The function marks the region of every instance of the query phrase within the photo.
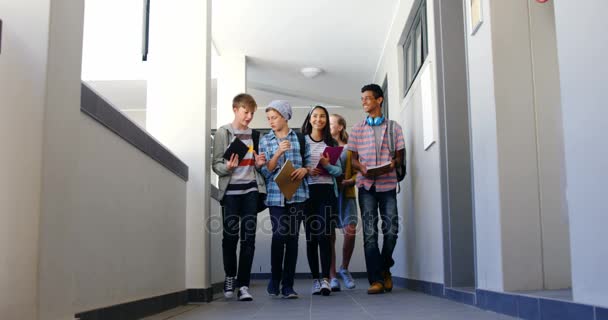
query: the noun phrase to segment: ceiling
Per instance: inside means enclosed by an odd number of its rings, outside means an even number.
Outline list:
[[[285,0],[213,0],[212,37],[219,54],[244,54],[247,58],[247,79],[249,88],[348,108],[360,108],[359,90],[363,85],[372,81],[389,31],[398,0],[385,0],[372,2],[360,0],[309,0],[305,1]],[[304,78],[298,71],[307,66],[321,67],[326,72],[313,79]]]

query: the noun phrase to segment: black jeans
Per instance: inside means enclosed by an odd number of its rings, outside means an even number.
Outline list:
[[[282,283],[282,287],[288,287],[293,288],[298,251],[298,241],[300,224],[302,220],[304,208],[304,203],[297,203],[293,204],[287,204],[283,207],[273,206],[269,207],[272,226],[271,259],[271,267],[272,281],[276,284]]]
[[[321,270],[322,278],[329,278],[331,259],[331,248],[330,237],[332,225],[331,224],[332,211],[336,206],[336,198],[334,192],[333,185],[327,184],[310,184],[309,189],[310,193],[304,226],[306,235],[307,245],[307,256],[309,265],[313,279],[320,279],[319,268],[319,254],[320,252]]]
[[[255,240],[257,224],[257,212],[256,207],[258,199],[258,192],[254,191],[243,195],[225,195],[222,200],[223,206],[223,237],[222,242],[224,269],[226,276],[237,277],[237,287],[244,286],[249,286],[251,271],[255,249]],[[240,250],[237,275],[237,263],[236,250],[240,237]]]

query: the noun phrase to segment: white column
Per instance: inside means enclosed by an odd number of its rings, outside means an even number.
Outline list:
[[[608,44],[605,33],[608,28],[608,22],[605,18],[605,13],[608,9],[608,2],[601,0],[582,0],[580,1],[555,1],[556,32],[560,73],[566,171],[566,196],[568,204],[570,227],[573,293],[575,301],[595,305],[608,306],[608,278],[605,273],[608,268],[608,234],[606,230],[608,223],[608,204],[606,197],[608,174],[606,167],[608,160],[608,133],[606,129],[608,114],[606,107],[606,94],[608,87],[604,76],[608,73],[608,63],[605,58],[608,52]]]
[[[218,73],[217,96],[217,123],[217,128],[227,123],[232,122],[234,115],[232,111],[232,100],[237,94],[246,92],[246,57],[243,55],[222,55],[218,57],[220,62],[219,65],[220,69]]]
[[[210,288],[208,235],[205,225],[209,213],[210,129],[210,106],[211,8],[211,0],[180,0],[176,1],[159,1],[152,4],[150,22],[149,72],[147,102],[147,130],[171,150],[189,166],[189,175],[187,200],[186,271],[186,287],[195,289]]]
[[[17,2],[9,1],[0,1],[0,17],[3,21],[2,50],[0,58],[0,143],[3,149],[0,161],[0,317],[4,319],[36,319],[38,307],[37,303],[39,239],[40,199],[42,162],[43,126],[46,93],[49,32],[49,0],[25,0]]]

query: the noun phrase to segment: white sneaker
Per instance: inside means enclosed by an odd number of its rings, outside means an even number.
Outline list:
[[[338,272],[341,276],[344,282],[346,288],[351,289],[355,288],[355,286],[356,286],[353,278],[351,274],[347,269],[341,268],[340,268],[339,272]]]
[[[248,287],[246,286],[241,286],[238,292],[238,300],[241,301],[252,301],[253,299],[252,295],[248,292]]]
[[[224,282],[224,294],[225,298],[232,298],[234,295],[234,287],[235,277],[232,277],[226,276]]]
[[[341,291],[341,286],[339,280],[336,278],[331,278],[330,283],[331,291],[333,292],[337,292]]]
[[[331,294],[331,290],[329,282],[327,278],[323,278],[321,281],[321,287],[320,291],[323,296],[328,296]]]
[[[313,280],[312,291],[312,295],[317,295],[321,294],[321,284],[319,279],[315,279]]]

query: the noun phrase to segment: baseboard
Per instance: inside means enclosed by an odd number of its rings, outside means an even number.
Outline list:
[[[160,313],[188,303],[189,297],[188,290],[172,293],[144,299],[88,311],[77,313],[74,317],[81,320],[101,320],[105,319],[112,320],[127,320],[138,319]]]
[[[608,308],[583,304],[574,302],[514,293],[508,293],[477,289],[473,292],[461,290],[454,288],[447,288],[442,284],[419,280],[397,277],[393,277],[394,285],[400,287],[419,292],[473,306],[481,309],[528,320],[608,320]]]

